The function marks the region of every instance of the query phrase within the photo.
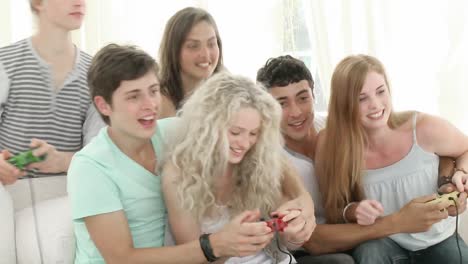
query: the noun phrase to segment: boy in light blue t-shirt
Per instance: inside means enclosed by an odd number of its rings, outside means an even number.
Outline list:
[[[162,155],[166,129],[174,119],[157,120],[160,104],[159,80],[157,76],[158,68],[156,62],[146,53],[134,47],[110,44],[99,51],[94,58],[88,74],[88,80],[93,101],[107,125],[88,145],[74,156],[68,174],[68,191],[70,196],[76,239],[76,263],[201,263],[221,257],[241,256],[250,255],[261,250],[263,246],[272,237],[265,223],[250,221],[258,216],[256,211],[246,211],[235,218],[220,231],[209,235],[203,235],[197,240],[173,247],[163,247],[166,218],[166,210],[163,201],[160,180],[157,170],[159,159]]]

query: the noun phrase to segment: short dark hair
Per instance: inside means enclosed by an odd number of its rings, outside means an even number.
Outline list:
[[[311,74],[309,70],[304,63],[304,62],[289,55],[286,55],[268,59],[266,63],[263,67],[258,70],[256,79],[268,89],[277,86],[281,86],[279,87],[290,85],[288,84],[299,82],[303,80],[307,80],[310,86],[313,94],[314,82]]]
[[[161,67],[161,92],[170,99],[176,108],[177,110],[179,108],[181,103],[184,99],[184,93],[180,73],[181,69],[180,60],[180,53],[185,40],[193,27],[200,22],[205,21],[213,27],[216,37],[219,50],[219,58],[214,73],[221,71],[224,68],[223,63],[223,54],[222,43],[215,20],[206,10],[194,7],[187,7],[174,14],[167,22],[161,42],[159,51]]]
[[[88,71],[88,81],[91,97],[94,102],[94,97],[98,96],[102,96],[107,103],[112,105],[112,95],[120,85],[122,81],[129,80],[134,80],[139,78],[151,71],[157,76],[159,68],[157,62],[148,54],[135,46],[125,45],[121,46],[116,44],[109,44],[99,50],[92,60],[91,65]],[[109,125],[109,117],[101,115],[104,121]]]
[[[41,0],[36,0],[38,1],[33,0],[29,0],[30,8],[31,12],[36,15],[38,14],[38,11],[35,6],[37,4],[39,4],[43,1]]]

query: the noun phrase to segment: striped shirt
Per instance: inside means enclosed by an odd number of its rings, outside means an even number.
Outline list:
[[[52,71],[51,66],[41,59],[34,49],[30,37],[0,49],[0,149],[7,149],[14,154],[28,150],[32,138],[37,138],[43,140],[56,147],[57,151],[75,152],[81,149],[83,145],[84,132],[95,135],[102,122],[92,106],[87,83],[87,71],[91,62],[91,57],[87,54],[76,49],[75,65],[66,78],[60,90],[53,89]],[[53,174],[46,174],[30,172],[29,176],[36,177],[58,175],[65,175],[65,173]],[[94,131],[84,131],[88,128]]]

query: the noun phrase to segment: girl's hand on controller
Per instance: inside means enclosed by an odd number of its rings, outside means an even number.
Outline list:
[[[300,247],[303,244],[309,239],[315,227],[315,222],[311,225],[307,225],[307,222],[301,210],[290,210],[286,211],[278,212],[277,216],[283,221],[287,223],[287,225],[282,233],[279,233],[283,239],[288,242],[288,248],[292,249]]]
[[[378,217],[383,215],[384,211],[383,207],[381,203],[375,200],[364,200],[360,202],[359,203],[355,210],[356,219],[358,224],[363,225],[372,225]]]

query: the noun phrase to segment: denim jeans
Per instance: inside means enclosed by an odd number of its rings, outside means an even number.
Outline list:
[[[437,244],[422,250],[416,251],[410,251],[401,247],[390,238],[386,238],[364,242],[355,248],[352,253],[353,257],[357,263],[364,264],[373,264],[377,263],[382,264],[441,264],[456,264],[460,263],[458,247],[457,246],[456,239],[458,236],[462,255],[463,263],[468,263],[468,248],[466,244],[458,234],[455,234],[445,240]]]
[[[330,254],[318,255],[316,256],[310,255],[304,251],[299,251],[301,252],[296,252],[295,251],[294,256],[299,264],[354,264],[355,262],[353,258],[349,255],[344,253],[338,253]]]

